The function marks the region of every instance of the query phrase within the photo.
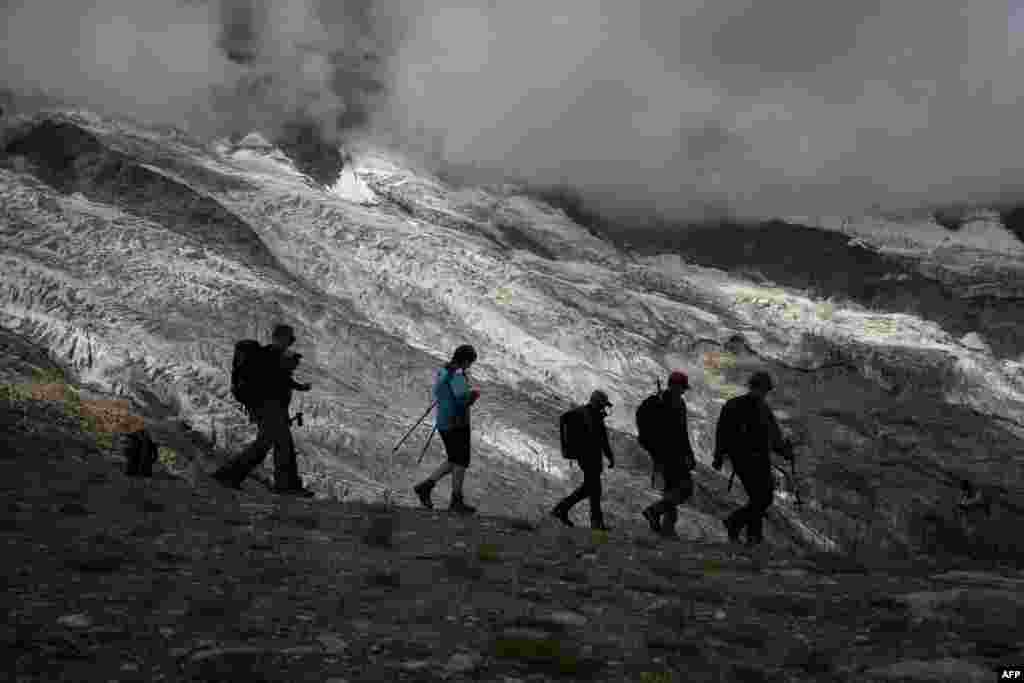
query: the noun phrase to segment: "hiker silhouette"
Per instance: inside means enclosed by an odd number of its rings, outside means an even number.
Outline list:
[[[763,539],[763,520],[766,512],[773,502],[775,485],[770,457],[772,451],[788,459],[793,459],[792,448],[784,439],[774,416],[765,399],[774,386],[769,373],[755,372],[748,381],[748,394],[728,400],[721,411],[716,430],[716,441],[712,467],[720,471],[725,458],[729,459],[748,496],[748,503],[728,516],[724,521],[729,539],[737,542],[745,528],[748,546],[759,544]]]
[[[584,475],[583,483],[554,507],[550,514],[567,526],[574,526],[568,516],[569,510],[585,498],[589,498],[591,526],[595,529],[608,531],[601,508],[603,456],[607,458],[610,468],[614,468],[614,455],[611,450],[607,430],[604,421],[607,415],[606,409],[613,406],[604,390],[595,390],[591,395],[587,404],[575,407],[562,415],[560,419],[560,439],[563,456],[576,461]]]
[[[452,474],[452,489],[449,509],[459,514],[473,514],[477,509],[465,503],[463,493],[465,473],[470,464],[471,446],[470,408],[480,396],[479,390],[472,387],[467,372],[477,358],[477,353],[471,345],[462,345],[455,350],[450,361],[438,370],[433,388],[437,409],[435,428],[440,435],[448,458],[426,479],[412,488],[425,508],[432,508],[431,491],[444,476]]]
[[[678,507],[692,497],[694,489],[691,472],[697,465],[689,435],[686,404],[682,395],[690,388],[688,377],[684,372],[676,370],[669,375],[667,389],[643,403],[637,413],[638,431],[655,464],[655,469],[660,471],[663,479],[663,495],[661,499],[643,510],[642,514],[654,532],[667,537],[678,537],[675,528],[678,517]],[[643,414],[648,405],[651,411],[649,424]]]
[[[260,349],[258,375],[260,379],[258,390],[249,407],[258,429],[256,440],[214,473],[214,478],[225,486],[238,489],[250,472],[262,463],[270,449],[274,448],[274,493],[312,497],[312,492],[304,488],[298,472],[295,450],[290,428],[288,408],[293,390],[310,391],[311,384],[297,382],[292,375],[302,356],[287,352],[296,340],[293,327],[281,324],[274,327],[271,344]]]

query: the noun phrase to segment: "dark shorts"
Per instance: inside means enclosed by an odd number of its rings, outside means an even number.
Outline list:
[[[469,426],[447,430],[438,430],[446,451],[448,461],[453,464],[463,467],[468,467],[470,462],[470,445],[471,443]]]

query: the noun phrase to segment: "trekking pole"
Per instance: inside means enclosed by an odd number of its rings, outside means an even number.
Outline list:
[[[735,469],[732,469],[727,488],[727,492],[730,492],[736,475],[736,473]]]
[[[797,477],[795,463],[795,455],[793,455],[790,460],[792,478],[791,482],[793,486],[795,498],[795,502],[798,510],[802,507],[802,502],[800,492],[799,481]]]
[[[801,501],[798,487],[795,476],[795,465],[792,459],[790,462],[792,470],[792,474],[785,471],[785,469],[773,463],[772,462],[772,467],[786,478],[794,495],[794,501],[798,509],[801,505]]]
[[[426,443],[423,448],[417,464],[421,463],[430,444],[434,434],[437,430],[435,425],[427,439]]]
[[[435,399],[424,413],[393,448],[392,453],[395,453],[416,428],[418,427],[437,404],[437,400]]]

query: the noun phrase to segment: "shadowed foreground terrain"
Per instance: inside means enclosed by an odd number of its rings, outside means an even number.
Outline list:
[[[754,554],[720,542],[660,541],[638,527],[619,526],[607,535],[552,526],[550,522],[489,516],[469,519],[404,507],[275,497],[252,481],[239,494],[216,486],[206,474],[217,464],[209,443],[170,420],[146,414],[146,425],[164,445],[153,479],[127,479],[118,457],[86,428],[93,423],[70,414],[56,401],[5,396],[0,402],[0,483],[5,514],[0,529],[3,557],[0,654],[13,681],[226,681],[265,682],[492,681],[990,681],[996,667],[1024,659],[1024,573],[962,561],[861,562],[847,556],[768,550]],[[19,356],[4,346],[4,382],[19,381],[50,368],[44,356]],[[101,397],[80,390],[82,406]]]

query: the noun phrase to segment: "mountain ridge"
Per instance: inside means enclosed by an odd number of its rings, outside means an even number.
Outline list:
[[[4,275],[3,324],[49,347],[92,381],[140,396],[145,392],[184,418],[238,442],[248,429],[226,394],[226,364],[233,339],[261,335],[280,318],[297,325],[307,375],[317,379],[305,411],[316,415],[296,437],[301,451],[320,468],[359,468],[386,489],[405,492],[417,473],[410,451],[387,457],[390,447],[429,403],[428,380],[449,349],[468,340],[483,352],[476,375],[485,394],[477,412],[477,493],[482,503],[533,515],[550,504],[574,474],[558,455],[552,416],[600,385],[622,409],[612,414],[613,445],[626,467],[610,476],[608,500],[612,517],[631,517],[654,495],[646,486],[646,458],[633,441],[631,409],[670,368],[685,367],[695,382],[688,401],[699,460],[698,489],[708,492],[688,519],[700,533],[724,535],[714,517],[722,508],[724,478],[706,467],[717,405],[738,391],[753,368],[777,373],[776,409],[786,430],[801,439],[806,497],[826,510],[840,510],[839,487],[828,479],[838,457],[876,469],[886,453],[907,451],[908,429],[888,423],[890,413],[920,411],[912,457],[938,464],[947,477],[974,476],[1014,497],[1022,488],[1019,455],[1024,423],[1024,378],[1020,362],[964,345],[936,323],[913,315],[873,311],[855,302],[818,300],[812,294],[685,261],[677,255],[626,253],[570,220],[565,212],[523,194],[495,195],[491,189],[453,187],[378,153],[354,153],[351,171],[381,200],[373,206],[350,202],[296,174],[276,175],[188,141],[97,118],[64,118],[175,176],[198,197],[223,207],[226,226],[243,225],[275,261],[250,269],[244,251],[222,251],[208,235],[174,231],[162,206],[145,203],[93,203],[39,184],[24,129],[5,131],[2,159],[4,258],[12,268]],[[905,517],[905,489],[856,491],[893,546],[913,543]],[[803,517],[783,497],[768,535],[779,543],[801,543],[785,521]],[[944,481],[915,480],[908,469],[906,488],[922,485],[927,505],[937,505],[954,490]],[[850,543],[858,525],[836,520],[836,540]],[[899,495],[891,510],[870,510],[867,500]],[[164,187],[159,176],[142,174],[142,180]],[[835,403],[842,421],[823,414]]]

